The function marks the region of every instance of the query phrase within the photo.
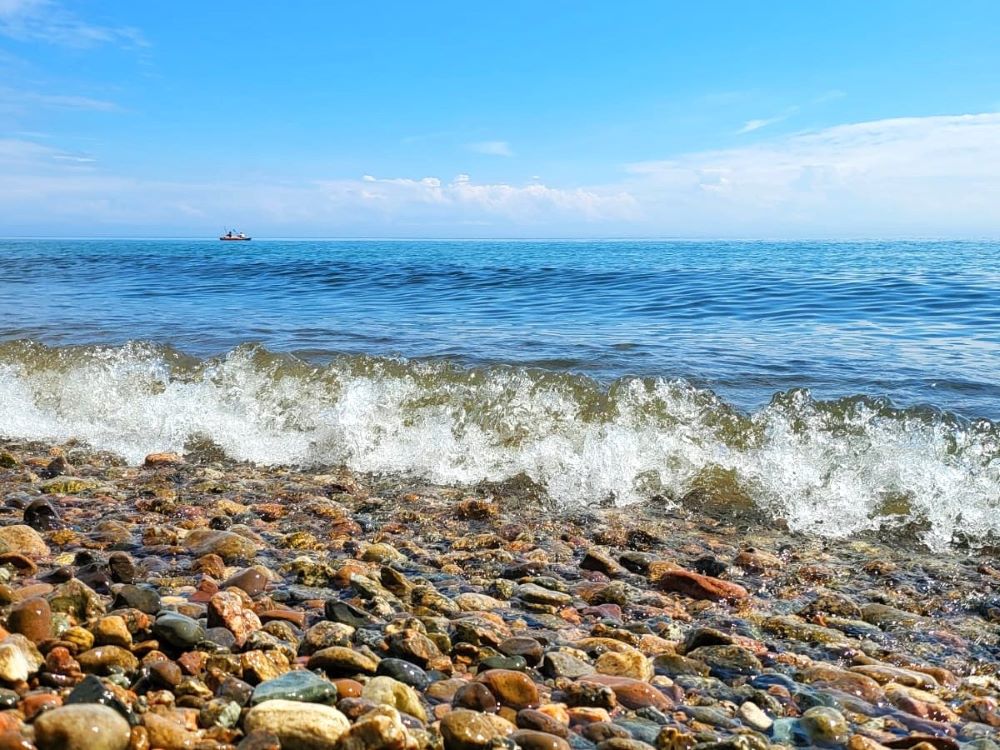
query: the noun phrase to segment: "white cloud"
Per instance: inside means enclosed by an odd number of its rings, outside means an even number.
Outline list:
[[[41,41],[73,47],[86,47],[109,43],[131,46],[142,46],[146,44],[140,32],[132,27],[120,27],[106,26],[85,21],[72,12],[53,0],[0,0],[0,34],[19,41]]]
[[[89,160],[101,155],[75,153],[27,138],[0,140],[0,225],[6,233],[193,233],[216,230],[219,223],[234,222],[258,235],[533,236],[898,237],[930,236],[953,237],[1000,236],[1000,113],[974,115],[903,118],[851,124],[774,139],[744,147],[684,154],[669,159],[629,164],[622,179],[611,184],[567,187],[529,180],[522,184],[476,180],[463,173],[450,179],[364,176],[355,179],[271,180],[224,182],[211,179],[171,181],[152,175],[133,176],[114,174]]]
[[[929,234],[969,236],[1000,233],[1000,113],[972,115],[900,118],[844,125],[741,148],[687,154],[672,159],[632,164],[627,188],[648,208],[656,206],[664,232],[674,234],[815,235],[844,236],[866,234],[916,235]]]
[[[372,209],[375,213],[374,218],[384,222],[430,222],[454,220],[461,222],[496,222],[500,220],[505,224],[526,225],[569,220],[593,222],[609,219],[625,219],[636,215],[637,203],[623,190],[577,189],[559,189],[540,184],[514,185],[502,183],[476,183],[469,175],[461,174],[446,183],[432,176],[419,179],[397,178],[375,179],[364,184],[364,193],[360,194],[357,180],[324,181],[318,184],[329,203],[340,212]]]
[[[519,185],[475,181],[464,173],[447,182],[431,175],[418,179],[365,175],[360,178],[289,183],[277,181],[255,183],[175,182],[110,175],[91,163],[91,156],[67,152],[26,140],[0,139],[0,225],[24,233],[39,233],[41,228],[73,224],[79,234],[113,232],[120,227],[149,227],[148,231],[189,232],[200,224],[212,227],[231,217],[247,227],[252,219],[254,233],[287,234],[464,234],[462,227],[480,227],[485,234],[500,235],[526,227],[543,235],[555,224],[582,226],[612,220],[626,221],[637,216],[637,202],[620,189],[557,188],[535,183]],[[184,226],[178,226],[178,215],[184,216]]]
[[[497,140],[495,141],[486,141],[467,144],[468,149],[477,153],[494,156],[510,157],[513,156],[513,152],[508,142]]]

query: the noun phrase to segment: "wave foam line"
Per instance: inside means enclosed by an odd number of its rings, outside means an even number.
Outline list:
[[[323,368],[247,345],[215,360],[196,361],[167,349],[135,343],[122,347],[50,348],[28,342],[0,345],[0,435],[52,441],[76,438],[137,463],[150,451],[182,450],[194,439],[210,439],[232,458],[267,464],[343,464],[362,472],[411,474],[442,483],[499,482],[522,474],[543,485],[553,500],[565,506],[599,502],[634,503],[657,495],[674,502],[697,490],[746,501],[795,529],[839,538],[860,531],[913,527],[933,549],[960,538],[982,544],[1000,539],[1000,442],[995,424],[970,422],[924,410],[899,410],[884,402],[860,397],[820,403],[800,389],[777,395],[769,406],[751,414],[741,414],[710,392],[679,381],[624,379],[606,389],[583,377],[506,368],[466,370],[447,363],[435,364],[346,356]]]

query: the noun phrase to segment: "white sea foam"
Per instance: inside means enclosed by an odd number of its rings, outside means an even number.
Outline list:
[[[939,415],[899,411],[860,398],[819,404],[800,391],[779,395],[771,405],[751,415],[739,414],[710,393],[682,382],[631,379],[604,390],[586,379],[503,368],[471,372],[449,366],[348,357],[321,368],[245,346],[220,359],[196,364],[155,347],[133,344],[121,348],[49,349],[28,344],[0,347],[0,435],[57,441],[74,437],[138,463],[148,452],[183,449],[192,438],[209,438],[233,458],[268,464],[342,463],[364,472],[402,472],[442,483],[500,481],[523,473],[544,486],[553,500],[563,505],[642,501],[655,494],[676,500],[713,472],[724,472],[763,510],[799,530],[834,536],[915,523],[930,546],[942,547],[959,535],[978,542],[1000,538],[1000,449],[994,425],[962,423]]]

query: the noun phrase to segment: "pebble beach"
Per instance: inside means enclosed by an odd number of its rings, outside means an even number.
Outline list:
[[[956,749],[1000,747],[1000,566],[989,548],[932,552],[889,535],[834,540],[784,531],[781,524],[694,493],[681,504],[559,510],[529,481],[442,487],[399,476],[357,474],[337,466],[304,469],[230,461],[209,446],[186,454],[154,453],[138,466],[78,443],[50,444],[0,440],[0,750],[226,750],[495,749],[554,750],[712,750],[784,747]]]

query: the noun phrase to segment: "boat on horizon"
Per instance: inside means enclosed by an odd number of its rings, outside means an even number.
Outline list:
[[[250,241],[252,238],[241,232],[233,232],[232,229],[219,237],[219,241]]]

